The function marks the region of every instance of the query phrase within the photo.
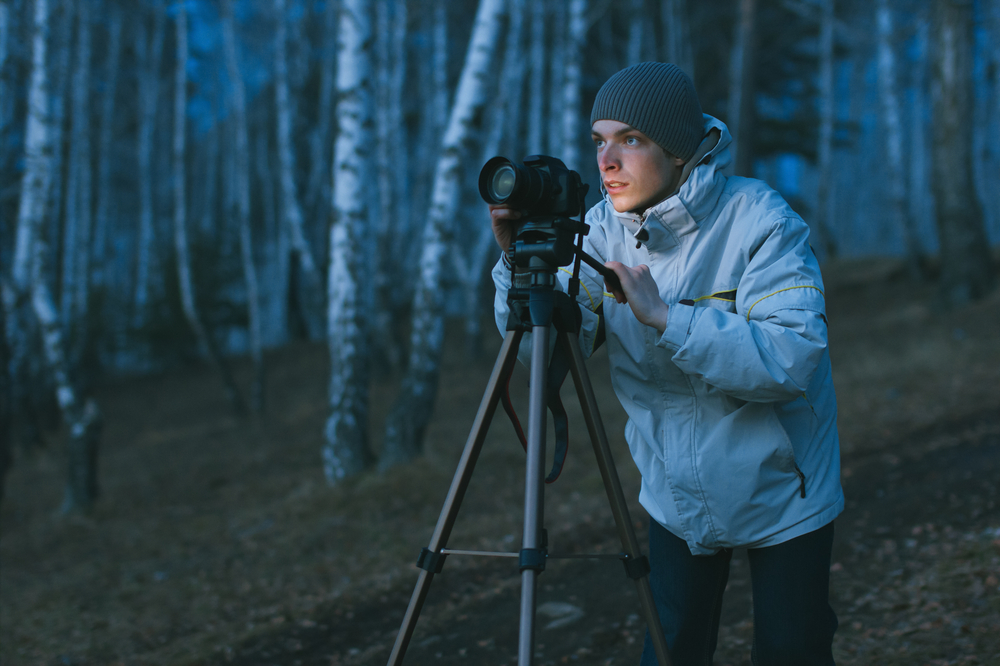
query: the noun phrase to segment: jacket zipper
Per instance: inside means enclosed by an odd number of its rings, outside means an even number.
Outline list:
[[[793,462],[794,468],[796,474],[799,478],[800,482],[800,494],[801,498],[806,498],[806,490],[805,486],[806,482],[806,477],[797,464]]]

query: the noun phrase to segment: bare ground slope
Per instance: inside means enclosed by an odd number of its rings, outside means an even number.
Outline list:
[[[468,362],[459,338],[453,335],[424,459],[384,475],[371,474],[332,490],[323,483],[319,461],[328,365],[322,347],[298,346],[269,355],[268,416],[244,422],[231,414],[215,377],[199,368],[105,386],[100,395],[107,423],[101,460],[102,500],[90,516],[58,517],[64,466],[60,433],[51,433],[48,449],[18,456],[0,512],[0,665],[30,664],[384,664],[415,579],[414,559],[429,539],[494,358]],[[902,281],[895,263],[855,262],[826,267],[832,354],[838,391],[847,511],[838,519],[832,575],[833,599],[841,624],[834,647],[840,664],[1000,664],[1000,290],[986,301],[949,313],[934,305],[931,289]],[[633,587],[616,561],[552,561],[540,580],[539,663],[635,664],[644,632]],[[434,583],[406,663],[514,664],[519,575],[506,560],[451,558]],[[491,550],[516,550],[520,532],[523,456],[502,413],[496,418],[450,545]],[[547,490],[547,522],[553,551],[616,553],[613,525],[571,388],[563,392],[571,420],[571,453],[562,479]],[[747,664],[753,626],[745,556],[734,558],[716,663]],[[607,360],[600,354],[589,365],[627,496],[636,497],[639,479],[622,440],[623,416],[607,384]],[[396,386],[389,379],[374,386],[372,436],[376,439]],[[512,388],[523,408],[525,371],[519,370]],[[643,537],[646,514],[633,502],[633,516]]]

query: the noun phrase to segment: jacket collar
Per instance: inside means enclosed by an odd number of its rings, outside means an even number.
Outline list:
[[[641,215],[628,212],[622,213],[616,212],[609,198],[605,192],[605,199],[612,214],[651,253],[668,251],[679,244],[681,237],[696,230],[715,207],[731,172],[732,156],[729,148],[732,138],[725,124],[711,116],[704,114],[703,135],[707,135],[710,129],[719,128],[721,135],[718,143],[692,171],[678,192],[648,209]]]

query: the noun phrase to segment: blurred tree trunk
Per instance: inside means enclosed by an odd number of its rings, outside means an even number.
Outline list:
[[[878,57],[879,93],[883,127],[885,132],[888,173],[888,191],[894,224],[898,230],[903,244],[904,255],[911,279],[921,279],[921,251],[918,239],[906,206],[907,195],[903,171],[902,132],[896,77],[896,58],[893,47],[893,16],[887,0],[877,0],[876,21],[878,28]]]
[[[205,174],[203,180],[202,206],[198,232],[203,239],[212,238],[218,231],[216,221],[218,211],[217,206],[218,183],[219,177],[219,164],[221,159],[220,142],[219,134],[222,126],[222,122],[214,122],[207,133],[204,154],[204,162]]]
[[[548,63],[549,75],[549,82],[547,90],[548,108],[545,133],[547,154],[557,156],[563,147],[563,115],[565,111],[562,94],[565,75],[565,54],[569,42],[567,34],[567,15],[565,0],[558,0],[551,5],[548,22],[550,30],[548,40],[550,47],[550,58]]]
[[[295,184],[296,163],[292,142],[292,118],[289,99],[288,70],[286,56],[287,13],[285,0],[274,0],[274,7],[277,14],[277,29],[275,37],[275,75],[276,131],[280,173],[281,199],[281,220],[298,261],[299,272],[302,277],[294,282],[298,288],[298,303],[311,340],[321,338],[324,331],[320,312],[322,299],[320,274],[304,231],[303,217]]]
[[[393,320],[397,317],[395,292],[401,281],[400,260],[403,246],[397,237],[408,237],[408,194],[408,164],[404,121],[402,112],[405,71],[405,35],[407,16],[405,1],[396,1],[376,3],[377,81],[375,106],[377,137],[377,172],[379,192],[379,210],[375,227],[376,246],[379,257],[373,269],[374,297],[372,324],[373,342],[382,352],[372,358],[384,370],[397,371],[403,359]]]
[[[756,54],[756,0],[739,0],[739,15],[731,57],[730,70],[728,114],[727,122],[733,138],[734,162],[734,173],[739,176],[752,176],[756,114],[755,98],[756,94],[755,66]]]
[[[834,108],[834,85],[833,72],[834,50],[834,0],[822,0],[820,24],[819,55],[819,115],[820,119],[817,150],[818,162],[818,188],[815,221],[824,260],[836,258],[837,252],[835,237],[831,229],[831,192],[834,181],[832,166],[832,155]]]
[[[141,78],[139,85],[140,97],[140,114],[138,134],[138,171],[140,208],[136,264],[135,297],[133,327],[142,332],[148,324],[150,313],[150,288],[155,236],[154,226],[156,210],[153,163],[153,145],[155,137],[156,120],[159,103],[160,71],[165,29],[164,12],[158,1],[154,0],[152,4],[153,22],[152,36],[147,33],[145,16],[137,22],[135,37],[135,50],[141,62],[139,69]]]
[[[14,275],[15,288],[22,293],[30,289],[33,311],[41,327],[45,360],[56,385],[57,399],[68,428],[68,482],[62,511],[86,510],[97,499],[97,455],[101,423],[100,413],[95,402],[82,396],[70,376],[61,329],[46,273],[48,250],[43,231],[43,225],[48,188],[50,184],[53,150],[49,84],[47,66],[47,44],[49,13],[47,0],[35,0],[31,79],[25,144],[26,162],[17,222],[17,251]]]
[[[372,220],[370,185],[375,171],[370,147],[373,143],[373,44],[371,19],[372,3],[366,0],[342,0],[338,34],[337,87],[337,117],[338,129],[334,151],[334,217],[330,232],[330,270],[328,282],[328,339],[331,362],[330,415],[325,426],[325,443],[322,453],[325,478],[330,485],[359,473],[374,462],[367,441],[368,417],[368,368],[367,321],[363,297],[365,277],[364,237]]]
[[[437,166],[429,218],[424,231],[420,262],[420,271],[413,303],[413,320],[408,368],[398,397],[388,418],[380,467],[384,469],[408,461],[421,453],[424,432],[432,411],[436,394],[444,329],[442,286],[444,260],[451,249],[452,222],[458,203],[463,147],[486,103],[484,81],[489,67],[493,65],[501,18],[504,8],[502,0],[481,0]]]
[[[527,145],[523,155],[516,155],[515,160],[529,154],[537,154],[546,150],[543,142],[544,130],[544,108],[546,84],[546,42],[545,37],[546,15],[546,5],[542,2],[533,2],[531,6],[530,59],[531,75],[529,81],[529,93],[527,123]]]
[[[176,17],[173,126],[172,155],[173,213],[173,233],[176,265],[180,297],[184,315],[195,336],[200,351],[221,374],[227,397],[237,412],[242,411],[242,401],[230,371],[215,345],[198,312],[190,263],[186,215],[186,171],[185,164],[186,146],[187,70],[188,53],[187,34],[187,15],[184,3],[179,3]]]
[[[685,0],[663,0],[661,10],[661,19],[663,23],[664,47],[663,56],[666,62],[675,64],[694,79],[695,75],[689,35],[688,16],[685,5]]]
[[[223,35],[227,70],[232,88],[236,207],[235,213],[239,227],[240,251],[247,297],[250,354],[254,370],[250,401],[251,409],[258,413],[264,409],[264,371],[262,350],[259,293],[256,268],[254,262],[250,221],[249,160],[248,134],[246,116],[245,90],[237,59],[232,0],[223,0]]]
[[[70,335],[70,348],[77,351],[79,338],[83,337],[86,319],[86,306],[81,300],[86,294],[88,248],[90,244],[91,206],[91,177],[90,108],[89,99],[91,47],[90,3],[77,3],[77,24],[71,99],[72,106],[70,144],[63,243],[62,280],[60,299],[60,314],[63,327]],[[76,353],[70,353],[71,360],[76,361]],[[78,327],[70,327],[71,322],[77,323]]]
[[[328,0],[325,4],[319,92],[317,110],[318,121],[310,138],[310,168],[306,198],[307,206],[317,220],[321,221],[324,229],[328,223],[331,207],[330,189],[332,185],[330,171],[332,142],[330,138],[333,115],[333,95],[335,87],[336,65],[336,35],[339,0]]]
[[[104,69],[104,88],[102,92],[101,117],[101,126],[99,138],[98,183],[98,198],[94,226],[93,260],[95,267],[93,278],[95,285],[101,288],[105,287],[108,234],[112,201],[112,192],[111,175],[113,160],[112,150],[114,145],[113,140],[116,127],[114,123],[115,99],[117,88],[117,76],[120,65],[121,41],[123,18],[121,9],[116,6],[111,6],[108,27],[108,46]],[[114,318],[114,313],[106,307],[101,317]]]
[[[476,195],[472,206],[467,206],[462,217],[467,222],[462,236],[474,239],[471,243],[456,243],[452,253],[454,269],[463,294],[463,310],[465,325],[465,350],[468,358],[475,358],[480,353],[481,328],[484,312],[483,301],[481,297],[483,280],[487,272],[487,264],[492,258],[495,262],[497,248],[490,224],[483,223],[483,203]],[[497,154],[505,137],[514,139],[511,133],[521,109],[521,92],[524,87],[526,66],[522,48],[525,0],[511,0],[508,9],[509,15],[503,62],[498,79],[496,97],[486,111],[486,137],[482,147],[478,164],[482,164]],[[462,245],[467,245],[469,249],[464,253]]]
[[[0,72],[2,72],[7,62],[10,51],[10,39],[11,15],[8,0],[0,0]],[[4,139],[7,130],[8,120],[13,108],[5,77],[0,76],[0,139]],[[6,163],[7,150],[6,141],[2,140],[0,144],[0,164]]]
[[[271,166],[267,127],[270,123],[271,118],[262,118],[256,133],[255,167],[259,188],[259,194],[263,217],[261,284],[262,336],[264,344],[280,344],[288,339],[289,307],[291,292],[291,262],[292,256],[288,226],[281,223],[281,216],[277,208],[274,183],[274,171]]]
[[[580,150],[581,138],[584,134],[581,130],[581,118],[584,113],[581,102],[583,48],[587,30],[586,17],[588,6],[587,0],[570,0],[569,16],[564,63],[564,78],[562,92],[562,103],[563,109],[561,158],[568,168],[575,170],[581,170]]]
[[[972,3],[968,1],[936,0],[934,7],[934,54],[932,79],[933,131],[933,185],[941,248],[941,286],[944,299],[949,305],[956,306],[985,295],[992,286],[994,274],[980,205],[973,186],[972,130],[973,76],[973,44]]]
[[[933,215],[928,173],[927,77],[929,61],[929,22],[926,9],[918,14],[915,40],[918,56],[916,65],[910,68],[910,86],[913,92],[913,100],[910,106],[909,169],[909,216],[915,221],[921,222],[921,228],[926,234],[922,235],[926,240],[921,244],[930,251],[937,238],[936,230],[932,221]]]
[[[626,47],[627,53],[627,65],[631,65],[642,62],[644,46],[643,42],[644,28],[648,21],[644,9],[645,0],[630,0],[630,5],[629,9],[630,17],[628,39]]]
[[[7,302],[14,299],[13,289],[8,284],[4,276],[0,275],[0,298],[4,299],[0,305],[0,502],[3,501],[6,475],[12,464],[12,438],[11,425],[13,410],[12,382],[9,373],[10,355],[6,337],[7,325],[6,318],[8,307]],[[6,7],[2,6],[0,10],[0,24],[5,20]],[[2,58],[0,58],[0,67],[2,67]],[[5,27],[0,25],[0,29]]]

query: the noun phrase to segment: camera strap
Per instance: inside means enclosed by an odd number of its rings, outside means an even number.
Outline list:
[[[555,482],[560,475],[568,453],[568,418],[560,396],[560,390],[569,371],[567,353],[561,345],[556,345],[549,365],[547,383],[547,406],[552,414],[555,437],[555,444],[553,466],[544,481],[549,484]],[[523,448],[527,451],[527,440],[510,398],[509,385],[512,373],[508,375],[504,390],[501,395],[501,403],[514,428],[516,434]]]

